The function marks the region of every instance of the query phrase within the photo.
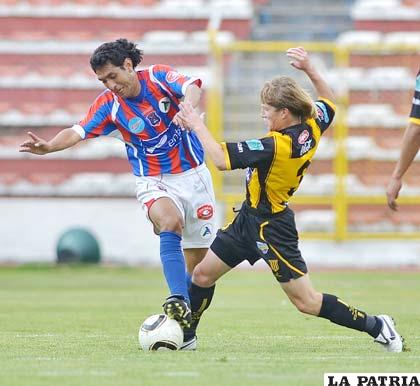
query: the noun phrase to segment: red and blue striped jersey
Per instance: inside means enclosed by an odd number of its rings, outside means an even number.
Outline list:
[[[193,83],[201,88],[201,80],[183,75],[166,65],[152,65],[147,69],[138,71],[137,75],[141,85],[141,93],[135,98],[122,98],[108,89],[99,95],[91,106],[85,118],[81,121],[76,129],[83,138],[91,138],[114,133],[118,130],[125,144],[127,155],[135,176],[150,176],[169,173],[174,174],[188,170],[202,164],[204,160],[204,151],[196,135],[192,131],[183,130],[171,121],[179,110],[178,106],[188,86]]]

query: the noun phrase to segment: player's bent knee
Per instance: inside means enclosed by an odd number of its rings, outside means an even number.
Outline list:
[[[205,287],[206,288],[210,287],[214,285],[215,281],[212,275],[207,272],[200,267],[199,263],[195,268],[193,272],[192,279],[193,283],[201,287]]]
[[[295,298],[291,298],[292,303],[294,304],[298,311],[302,312],[301,313],[313,315],[318,315],[320,307],[320,305],[318,301],[315,297],[313,298],[310,297],[306,298],[297,297]]]
[[[182,219],[177,217],[171,216],[167,216],[167,217],[159,219],[159,220],[156,225],[159,230],[159,232],[174,232],[180,234],[182,234],[183,224]]]

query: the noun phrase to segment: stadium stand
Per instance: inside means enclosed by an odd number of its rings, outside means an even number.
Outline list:
[[[111,0],[45,0],[11,1],[7,0],[0,3],[0,54],[2,58],[0,66],[0,122],[1,127],[0,144],[0,196],[133,196],[134,187],[123,145],[115,139],[104,139],[88,141],[71,150],[49,155],[43,159],[17,152],[18,145],[25,139],[27,129],[35,129],[40,136],[50,137],[62,128],[73,124],[82,118],[90,104],[103,87],[89,68],[89,56],[100,43],[122,37],[136,41],[145,52],[143,68],[153,63],[167,63],[186,73],[203,77],[205,89],[211,84],[211,75],[208,67],[209,39],[206,29],[212,15],[216,13],[221,21],[216,40],[221,44],[235,40],[248,38],[254,5],[248,0],[223,1],[219,0],[161,0],[123,0],[118,2]]]
[[[80,119],[89,104],[102,88],[89,67],[88,57],[99,44],[122,36],[139,43],[145,52],[144,66],[154,63],[168,63],[182,71],[203,76],[205,89],[214,82],[208,64],[208,34],[205,30],[214,13],[222,17],[217,39],[220,44],[251,38],[260,40],[329,41],[351,51],[348,67],[333,68],[329,57],[318,55],[338,96],[348,98],[347,120],[349,136],[346,145],[349,173],[346,179],[347,190],[351,195],[382,194],[386,180],[398,155],[399,142],[407,121],[415,75],[419,67],[419,52],[375,51],[365,47],[420,45],[420,5],[418,0],[320,0],[312,1],[260,0],[252,2],[248,0],[92,0],[3,0],[0,5],[0,128],[0,196],[40,196],[113,197],[134,196],[132,180],[121,144],[111,139],[87,141],[71,151],[48,155],[45,159],[19,154],[17,148],[28,128],[37,128],[37,132],[47,137]],[[259,114],[259,99],[255,92],[267,78],[287,71],[288,63],[282,64],[277,54],[256,54],[235,52],[224,62],[224,106],[225,140],[236,140],[264,134],[256,131]],[[397,214],[385,214],[382,206],[352,206],[349,212],[350,230],[420,230],[420,214],[418,209],[408,205]],[[335,187],[333,158],[335,154],[334,130],[324,138],[309,174],[305,176],[299,195],[331,195]],[[312,207],[298,204],[297,209],[301,230],[332,230],[335,218],[332,205]],[[418,157],[408,174],[403,195],[420,195],[420,164]],[[243,172],[224,174],[224,188],[228,193],[242,191]],[[279,68],[273,67],[273,60],[279,61]]]

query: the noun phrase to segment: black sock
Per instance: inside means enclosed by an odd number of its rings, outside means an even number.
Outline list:
[[[215,289],[215,285],[209,288],[201,287],[191,282],[191,286],[189,289],[189,293],[191,305],[192,317],[192,322],[190,327],[184,329],[184,341],[187,341],[195,336],[197,327],[199,323],[202,313],[210,306]]]
[[[348,305],[335,296],[328,294],[323,294],[323,299],[319,317],[325,318],[336,324],[360,331],[366,332],[373,337],[377,337],[380,331],[382,325],[380,320],[374,316],[371,316],[360,310]]]

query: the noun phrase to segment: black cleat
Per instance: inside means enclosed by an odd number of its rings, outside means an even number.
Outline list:
[[[182,328],[186,328],[190,326],[191,322],[191,310],[189,304],[186,302],[184,297],[179,295],[172,295],[167,298],[165,303],[163,305],[163,309],[166,315],[170,318],[175,320],[179,323]]]

